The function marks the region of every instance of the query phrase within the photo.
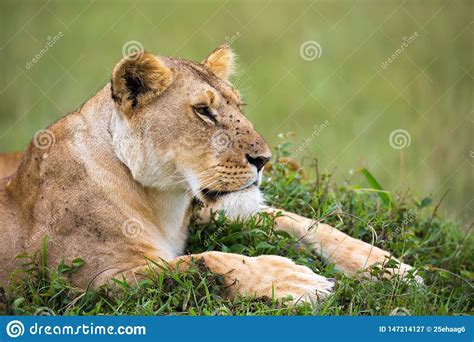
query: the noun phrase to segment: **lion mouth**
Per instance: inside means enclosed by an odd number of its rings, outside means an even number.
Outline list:
[[[211,201],[214,201],[223,196],[227,194],[231,193],[231,191],[216,191],[205,188],[206,189],[202,189],[201,192],[205,198]]]
[[[257,179],[256,181],[248,185],[233,191],[218,191],[205,188],[201,190],[202,195],[208,200],[211,201],[215,201],[220,198],[226,195],[246,190],[252,187],[257,186],[258,188],[259,183]]]

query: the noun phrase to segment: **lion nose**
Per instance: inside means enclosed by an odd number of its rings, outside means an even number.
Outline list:
[[[265,164],[270,160],[270,157],[262,156],[253,157],[248,154],[246,154],[246,158],[249,163],[255,166],[256,166],[258,172],[262,169]]]

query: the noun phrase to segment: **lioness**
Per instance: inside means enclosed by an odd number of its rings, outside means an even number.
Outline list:
[[[259,187],[263,167],[271,156],[270,148],[242,112],[242,99],[227,80],[233,69],[234,55],[228,46],[224,45],[216,49],[201,63],[140,52],[123,58],[114,68],[111,81],[80,108],[38,133],[29,145],[15,173],[0,181],[0,265],[0,281],[5,285],[9,273],[20,266],[15,256],[40,250],[43,236],[49,235],[47,262],[51,266],[80,257],[87,262],[71,280],[78,287],[99,286],[114,277],[125,277],[132,282],[139,277],[147,267],[147,258],[181,269],[193,259],[201,259],[211,271],[225,276],[231,298],[238,294],[281,298],[290,296],[295,300],[307,301],[326,297],[333,290],[334,282],[284,257],[270,255],[255,257],[211,251],[196,255],[183,255],[192,208],[196,200],[205,204],[199,215],[201,222],[209,220],[211,213],[221,209],[230,219],[241,219],[261,211],[274,215],[277,229],[287,231],[314,247],[314,251],[348,275],[364,270],[376,263],[385,263],[390,257],[389,253],[362,241],[354,239],[332,227],[285,211],[264,206]],[[388,273],[405,275],[411,267],[402,263]]]

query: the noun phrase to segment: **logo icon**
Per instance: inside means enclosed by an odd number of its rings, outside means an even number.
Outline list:
[[[122,231],[124,235],[128,238],[140,238],[144,230],[144,226],[142,222],[137,219],[133,218],[125,221],[122,226]]]
[[[40,149],[49,149],[55,143],[56,139],[54,133],[47,129],[43,129],[35,133],[33,141],[35,146]]]
[[[408,131],[407,131],[403,129],[396,129],[390,133],[389,139],[389,143],[391,147],[398,150],[409,147],[411,143],[411,137]]]
[[[322,52],[322,48],[320,44],[316,41],[315,41],[309,40],[311,41],[306,41],[300,45],[300,55],[303,60],[308,61],[312,61],[321,57]]]
[[[12,338],[16,338],[23,335],[25,330],[23,323],[17,320],[13,320],[8,323],[6,327],[6,332],[8,336]]]
[[[140,59],[144,51],[143,45],[139,42],[135,40],[134,40],[126,42],[123,46],[122,51],[123,57],[125,57],[133,61]]]
[[[218,152],[222,152],[231,147],[233,143],[233,142],[231,137],[227,131],[222,129],[217,131],[213,134],[213,135],[211,139],[211,144],[213,148],[214,149]]]

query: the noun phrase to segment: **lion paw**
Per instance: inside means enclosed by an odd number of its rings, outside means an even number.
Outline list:
[[[261,256],[255,258],[257,268],[261,270],[258,277],[262,277],[257,282],[261,285],[256,289],[255,294],[259,297],[265,297],[277,299],[288,299],[290,296],[293,303],[315,302],[324,299],[332,293],[335,285],[335,280],[323,277],[313,272],[310,268],[296,264],[287,258],[276,256]]]

